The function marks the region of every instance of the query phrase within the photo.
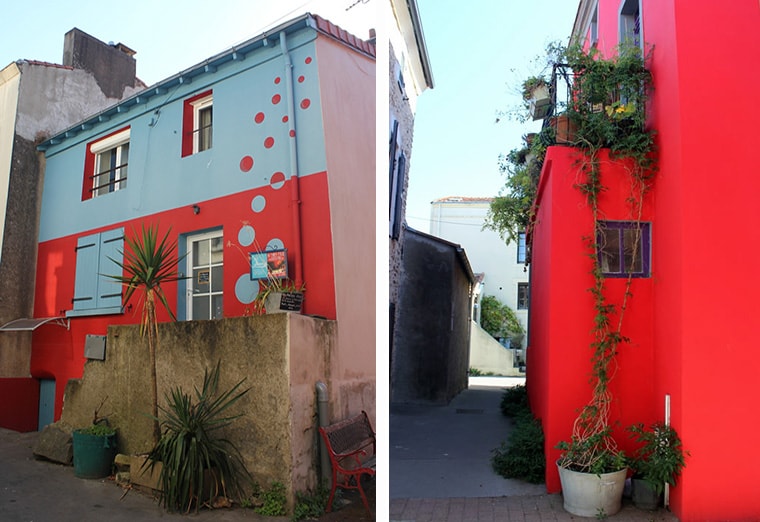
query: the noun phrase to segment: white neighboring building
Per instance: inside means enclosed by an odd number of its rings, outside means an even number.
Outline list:
[[[524,263],[526,253],[523,233],[519,245],[511,242],[506,244],[497,232],[483,228],[492,198],[460,197],[445,197],[431,202],[430,226],[429,234],[460,245],[465,249],[474,273],[484,273],[481,294],[494,296],[515,311],[523,327],[527,332],[528,320],[528,288],[529,274]],[[479,311],[474,311],[473,317],[479,317]]]

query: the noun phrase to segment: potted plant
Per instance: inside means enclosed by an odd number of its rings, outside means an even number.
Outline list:
[[[642,445],[635,453],[630,463],[634,473],[632,479],[632,494],[634,503],[638,508],[653,510],[658,509],[665,485],[675,486],[677,478],[685,464],[684,453],[680,439],[675,429],[668,425],[658,422],[647,428],[642,424],[638,424],[628,427],[632,437]]]
[[[590,430],[588,425],[579,430],[577,420],[575,432],[569,441],[560,442],[556,447],[563,452],[557,463],[563,495],[563,506],[566,511],[579,516],[592,517],[600,515],[611,516],[620,511],[627,472],[627,460],[623,451],[618,449],[610,433],[611,428],[598,422],[596,417],[594,430]]]
[[[73,463],[75,476],[81,478],[94,479],[110,476],[117,449],[116,430],[109,425],[107,418],[99,416],[99,411],[106,399],[104,399],[95,411],[92,424],[85,428],[75,429],[72,434]]]
[[[197,512],[202,505],[213,499],[221,500],[228,506],[230,495],[242,496],[244,478],[252,485],[252,478],[237,447],[223,436],[224,429],[243,414],[232,414],[229,409],[248,392],[250,388],[240,389],[244,381],[239,382],[225,392],[219,392],[220,362],[213,371],[205,371],[201,389],[196,388],[194,397],[175,386],[165,397],[166,407],[159,407],[165,418],[161,421],[162,435],[159,441],[150,452],[141,471],[153,474],[154,467],[157,471],[161,502],[167,510],[189,513],[193,508]]]
[[[302,312],[303,296],[305,290],[305,283],[298,284],[288,278],[282,278],[268,277],[259,281],[260,289],[254,301],[254,308],[260,313]]]
[[[551,110],[550,86],[546,79],[540,76],[531,76],[522,83],[522,93],[523,99],[527,102],[530,115],[533,120],[540,120],[546,118]]]

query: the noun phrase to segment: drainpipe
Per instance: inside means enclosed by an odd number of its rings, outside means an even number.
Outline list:
[[[326,384],[320,381],[316,383],[317,401],[318,423],[321,428],[329,425],[328,398],[328,393]],[[320,462],[322,481],[325,482],[331,480],[331,466],[325,445],[320,434],[319,438],[320,444]]]
[[[297,153],[297,137],[295,133],[295,106],[293,80],[293,66],[288,47],[286,34],[283,30],[279,35],[281,51],[285,62],[285,69],[284,74],[285,80],[288,123],[288,136],[290,148],[290,165],[291,169],[290,176],[291,193],[292,225],[294,237],[294,242],[291,250],[294,257],[295,271],[295,283],[300,286],[303,282],[302,249],[301,222],[301,207]]]
[[[664,415],[664,422],[666,426],[670,426],[671,416],[671,398],[670,394],[666,394],[664,406],[665,410]],[[663,494],[664,502],[664,506],[669,509],[669,484],[665,482],[664,487],[664,496]]]

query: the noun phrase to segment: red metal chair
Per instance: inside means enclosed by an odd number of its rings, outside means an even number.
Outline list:
[[[319,431],[323,439],[330,458],[332,470],[332,486],[327,505],[326,511],[331,512],[336,488],[355,489],[359,491],[364,505],[370,515],[372,514],[367,498],[361,484],[362,475],[375,476],[374,459],[376,447],[375,435],[365,410],[360,413],[353,417],[325,427],[320,427]],[[372,445],[372,458],[366,461],[362,459],[368,455],[366,449]]]

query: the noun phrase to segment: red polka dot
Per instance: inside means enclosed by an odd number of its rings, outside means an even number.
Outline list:
[[[300,76],[299,76],[297,81],[300,83],[303,83],[305,79],[306,78],[302,75]]]
[[[272,148],[274,144],[274,138],[272,137],[267,137],[264,142],[264,146],[267,148]]]
[[[282,121],[283,123],[287,123],[289,120],[288,115],[285,115],[282,117]]]
[[[277,171],[279,172],[276,172],[271,176],[270,183],[274,184],[275,183],[281,183],[285,181],[285,176],[283,172]]]
[[[250,156],[244,156],[240,161],[240,167],[241,171],[245,172],[249,172],[252,169],[254,162],[253,158]]]
[[[307,98],[303,100],[302,100],[300,104],[301,109],[305,109],[309,108],[310,104],[310,100]]]
[[[281,97],[279,94],[275,94],[272,98],[272,103],[276,105],[277,104],[281,101]]]
[[[254,119],[256,123],[260,123],[259,124],[263,122],[265,118],[265,116],[263,112],[260,112],[256,114]]]
[[[295,137],[295,130],[290,130],[289,133],[290,137]]]
[[[275,84],[279,84],[281,82],[281,78],[280,77],[276,77],[274,81]]]
[[[312,62],[312,58],[311,57],[307,57],[305,60],[306,65],[307,64],[310,64]]]

